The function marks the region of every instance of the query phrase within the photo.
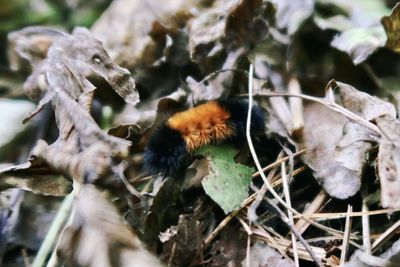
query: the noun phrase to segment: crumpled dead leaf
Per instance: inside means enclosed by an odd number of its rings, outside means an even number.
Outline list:
[[[153,267],[162,266],[158,259],[147,250],[135,235],[122,220],[116,209],[105,196],[92,185],[84,185],[75,199],[72,223],[66,228],[62,235],[57,253],[66,261],[67,266],[110,267],[118,263],[118,266],[129,267]]]
[[[96,37],[100,39],[104,44],[112,59],[120,65],[130,68],[142,66],[150,66],[163,57],[165,55],[170,57],[174,54],[173,50],[182,46],[180,42],[185,42],[178,33],[185,24],[188,19],[193,16],[192,12],[196,12],[196,1],[179,0],[170,2],[167,5],[163,0],[151,1],[139,1],[119,0],[113,2],[92,27],[92,31]],[[175,58],[174,63],[182,63],[181,58]],[[172,44],[169,45],[167,40],[169,37]]]
[[[218,0],[213,3],[212,7],[207,9],[198,16],[191,20],[189,30],[189,48],[192,59],[198,63],[201,69],[207,73],[217,70],[215,62],[212,58],[224,57],[224,53],[235,50],[241,46],[246,47],[249,43],[253,43],[265,38],[268,30],[268,22],[262,16],[272,9],[272,4],[259,0],[242,1],[238,0],[230,0],[228,1]]]
[[[93,75],[104,78],[127,103],[136,104],[139,100],[134,81],[127,70],[113,63],[99,41],[95,39],[87,29],[81,28],[76,28],[71,35],[67,34],[62,34],[49,46],[46,58],[41,61],[39,69],[34,70],[29,79],[32,91],[36,88],[45,94],[41,100],[37,109],[29,117],[39,112],[46,103],[52,101],[56,117],[56,122],[60,132],[60,137],[55,143],[49,146],[44,142],[40,142],[33,150],[32,155],[49,164],[52,169],[57,170],[81,182],[93,182],[109,173],[112,165],[127,156],[129,143],[122,139],[110,136],[103,132],[90,114],[95,87],[88,79]],[[28,36],[45,33],[50,30],[43,28],[29,28],[18,32],[14,32],[12,40],[18,43]],[[20,49],[15,52],[20,56],[32,60],[32,64],[36,63],[33,56],[29,57],[30,50],[25,51]],[[102,157],[93,157],[99,153]],[[26,54],[19,54],[22,50]]]
[[[166,96],[162,97],[156,101],[147,101],[141,102],[139,106],[134,107],[128,106],[119,114],[115,118],[114,124],[119,125],[134,125],[138,127],[142,132],[153,125],[159,126],[159,124],[172,115],[176,112],[183,110],[189,101],[188,99],[189,95],[187,91],[183,90],[182,88],[178,88],[177,90]]]
[[[325,190],[332,196],[342,199],[348,198],[356,193],[360,187],[360,178],[353,170],[349,170],[340,163],[335,160],[335,148],[342,136],[343,127],[348,120],[343,116],[338,114],[319,104],[310,104],[304,108],[304,135],[303,133],[304,143],[301,148],[307,148],[307,151],[303,158],[306,164],[315,171],[315,175],[321,182]]]
[[[337,91],[340,97],[342,105],[346,108],[355,113],[358,114],[367,120],[370,121],[380,116],[385,115],[396,116],[396,110],[394,106],[390,103],[379,98],[358,90],[350,85],[332,80],[328,83],[327,87],[333,89],[331,90]]]
[[[335,152],[335,160],[347,169],[355,172],[355,176],[359,177],[361,179],[365,166],[366,166],[368,157],[367,158],[368,153],[375,143],[371,138],[370,131],[364,127],[355,122],[347,122],[343,128],[343,132],[341,137],[336,145]]]
[[[396,208],[400,208],[400,177],[399,173],[400,167],[400,140],[399,136],[400,128],[400,121],[388,115],[384,115],[375,119],[377,125],[383,133],[379,141],[379,149],[376,163],[377,173],[380,179],[381,187],[381,203],[382,207]]]
[[[317,177],[322,180],[325,190],[332,196],[343,199],[353,195],[358,191],[363,171],[367,163],[369,150],[379,141],[378,170],[379,175],[383,180],[382,191],[383,205],[394,207],[398,205],[393,199],[396,194],[389,194],[389,190],[399,190],[391,184],[390,189],[385,185],[386,181],[394,180],[393,159],[389,156],[396,152],[392,142],[395,137],[389,138],[384,136],[379,139],[377,135],[355,121],[350,121],[345,117],[324,107],[313,104],[305,108],[305,118],[304,145],[308,150],[304,158],[306,162],[315,172]],[[383,124],[392,136],[396,129],[387,128],[389,124],[381,118],[391,118],[391,127],[396,127],[395,121],[396,112],[395,107],[390,103],[360,91],[349,85],[331,80],[327,86],[328,92],[333,89],[337,92],[344,107],[367,120],[375,120],[380,128],[379,123]],[[390,205],[386,198],[391,198]]]
[[[158,241],[160,232],[171,225],[166,225],[166,223],[171,221],[176,222],[178,219],[179,213],[177,213],[174,206],[178,201],[181,191],[182,180],[173,179],[170,177],[166,178],[158,176],[153,182],[151,191],[144,194],[146,196],[141,204],[131,209],[131,215],[129,219],[130,224],[134,226],[144,241],[152,243],[156,240]]]
[[[293,35],[306,19],[311,16],[314,10],[314,0],[295,1],[287,0],[273,0],[272,2],[277,5],[276,22],[278,29],[286,29],[289,35]]]
[[[72,188],[72,183],[64,177],[50,168],[39,159],[31,158],[28,162],[18,165],[13,165],[6,167],[0,169],[0,190],[12,187],[17,187],[37,194],[57,196],[63,196],[69,193]]]
[[[10,54],[16,68],[20,67],[17,63],[20,58],[27,60],[34,66],[33,72],[25,84],[25,89],[29,96],[36,98],[46,91],[51,95],[44,99],[49,102],[57,86],[59,90],[67,90],[71,96],[77,100],[83,93],[87,93],[94,90],[94,86],[86,79],[91,75],[97,75],[105,79],[118,94],[128,103],[135,104],[140,100],[133,80],[128,71],[113,63],[99,41],[94,38],[89,31],[83,28],[76,28],[71,35],[45,27],[29,27],[22,30],[11,33],[9,39],[11,46]],[[25,40],[29,40],[32,48],[40,47],[36,49],[26,48]],[[42,39],[46,38],[46,45],[42,45]],[[40,55],[36,52],[40,48]],[[43,106],[46,102],[40,104]]]
[[[27,27],[21,30],[13,32],[8,35],[8,57],[10,64],[10,68],[15,71],[22,71],[26,72],[31,71],[32,73],[24,83],[24,91],[30,98],[35,100],[39,99],[43,91],[38,85],[36,81],[43,70],[49,48],[55,41],[65,35],[62,31],[53,28],[36,26],[34,27]],[[30,69],[26,68],[30,65]]]
[[[331,82],[330,87],[338,90],[343,106],[369,120],[374,120],[382,132],[382,134],[379,139],[377,137],[367,133],[359,133],[354,135],[359,136],[360,140],[363,139],[365,144],[369,143],[371,144],[379,140],[379,150],[376,164],[378,176],[381,182],[381,204],[383,207],[398,208],[400,205],[400,199],[397,194],[400,192],[400,180],[398,179],[397,168],[396,166],[398,161],[396,156],[399,152],[397,148],[397,142],[400,122],[396,119],[396,109],[391,103],[358,91],[354,88],[348,85],[341,83]],[[350,157],[347,164],[354,163],[354,158]]]
[[[387,39],[386,46],[396,52],[400,52],[400,48],[399,43],[400,45],[399,33],[398,35],[400,28],[400,5],[398,2],[395,7],[392,10],[391,15],[382,17],[381,22],[383,24],[387,37]]]
[[[49,164],[52,168],[65,174],[81,183],[93,183],[99,178],[110,174],[112,165],[112,150],[106,144],[99,142],[89,147],[79,154],[73,154],[69,151],[57,146],[49,146],[44,140],[39,140],[37,144],[31,152],[31,157],[37,158]]]
[[[219,73],[211,74],[206,78],[210,78],[209,79],[198,82],[190,77],[186,79],[187,84],[191,92],[191,96],[193,104],[198,104],[205,101],[217,99],[221,97],[227,96],[233,89],[235,83],[234,79],[236,73],[233,71],[236,67],[238,59],[243,55],[244,51],[241,49],[228,53],[225,63],[221,68],[226,71]]]

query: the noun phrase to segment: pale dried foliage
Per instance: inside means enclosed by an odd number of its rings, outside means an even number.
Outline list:
[[[64,230],[57,248],[60,256],[70,266],[161,266],[157,258],[147,251],[136,236],[122,220],[116,209],[95,186],[83,183],[104,183],[109,176],[112,181],[115,174],[115,166],[128,155],[127,150],[130,142],[108,135],[102,131],[90,114],[95,88],[87,78],[92,75],[104,78],[127,103],[134,104],[139,100],[133,79],[128,71],[113,63],[99,41],[93,38],[88,30],[79,27],[71,35],[47,28],[33,27],[12,34],[9,39],[16,52],[11,57],[13,67],[20,68],[19,60],[27,60],[32,64],[33,72],[25,84],[26,93],[33,98],[44,95],[37,108],[27,119],[35,115],[50,101],[53,106],[60,135],[56,142],[50,145],[40,139],[31,152],[30,162],[22,166],[7,169],[8,172],[23,171],[30,173],[37,166],[61,173],[74,180],[74,192],[78,192],[74,202],[74,210],[69,224]]]
[[[60,257],[66,260],[68,266],[113,267],[111,266],[132,267],[153,267],[162,266],[158,259],[144,248],[142,243],[123,220],[114,206],[101,192],[92,185],[84,185],[76,196],[71,221],[65,229],[62,235],[58,249],[58,253]]]
[[[25,93],[38,103],[38,107],[27,115],[25,123],[42,111],[47,104],[52,106],[60,135],[51,145],[39,139],[31,151],[29,161],[23,164],[1,168],[2,186],[16,186],[43,194],[65,195],[73,182],[74,190],[73,211],[60,236],[49,264],[71,266],[106,267],[155,267],[164,265],[147,248],[133,231],[133,227],[160,250],[161,258],[171,266],[203,265],[218,266],[298,266],[298,260],[314,261],[318,266],[342,266],[351,251],[355,251],[346,266],[394,266],[399,251],[397,242],[384,255],[374,256],[400,229],[400,221],[380,233],[370,234],[369,216],[389,213],[400,210],[400,123],[398,111],[392,103],[359,90],[347,84],[331,80],[326,87],[324,99],[302,94],[302,75],[287,57],[297,45],[291,43],[300,27],[311,16],[320,29],[336,29],[339,33],[330,45],[347,53],[356,65],[363,62],[378,48],[384,46],[384,29],[388,34],[387,47],[398,51],[397,29],[400,5],[369,31],[353,19],[355,10],[361,1],[347,2],[342,8],[349,13],[349,19],[342,15],[326,19],[314,13],[314,1],[217,0],[213,1],[141,1],[115,0],[94,25],[91,31],[78,27],[71,34],[55,29],[43,27],[29,27],[9,34],[9,60],[13,70],[26,71],[29,64],[31,73],[24,83]],[[140,193],[128,182],[147,181],[152,177],[143,177],[140,154],[149,135],[172,114],[202,102],[248,92],[249,101],[253,101],[253,83],[255,83],[258,104],[266,110],[266,136],[279,141],[283,148],[276,160],[262,169],[260,161],[271,160],[270,155],[257,156],[248,127],[247,140],[253,160],[258,169],[249,181],[251,195],[246,186],[243,198],[221,216],[219,209],[224,206],[214,196],[228,201],[233,192],[225,192],[231,177],[212,192],[205,190],[204,180],[214,162],[203,153],[196,156],[196,161],[187,169],[185,181],[159,178],[144,185]],[[107,83],[126,103],[125,111],[117,115],[114,123],[121,124],[107,132],[101,129],[91,114],[95,94],[110,87],[96,87],[95,81]],[[371,200],[361,192],[365,171],[374,169],[380,184],[380,205],[386,209],[370,211],[367,202]],[[310,176],[319,192],[307,203],[293,192],[292,181],[307,168],[311,169]],[[362,198],[363,211],[353,211],[349,205],[347,211],[327,213],[320,212],[334,199],[346,200],[358,193]],[[189,76],[169,77],[171,73],[163,74],[152,72],[164,64],[178,73],[194,67],[200,82]],[[128,224],[110,200],[116,196],[123,201],[131,217]],[[134,69],[146,98],[140,102],[133,75],[126,68]],[[353,42],[352,36],[361,32],[370,34],[368,42]],[[362,237],[351,223],[351,218],[361,216]],[[301,236],[311,227],[319,236],[306,240]],[[202,191],[196,202],[181,193]],[[242,67],[250,62],[255,64],[257,78],[252,77],[252,64],[249,72]],[[241,151],[234,160],[246,162],[249,153]],[[322,221],[343,218],[344,227]],[[141,199],[140,208],[132,204],[133,195]],[[125,139],[132,134],[139,138],[133,144]],[[177,225],[162,225],[168,216]],[[285,232],[275,229],[275,225],[289,229]],[[216,168],[214,177],[219,178],[221,169]],[[180,203],[180,199],[190,199],[190,203]],[[301,190],[313,187],[303,183]],[[241,229],[232,227],[234,221]],[[242,80],[249,81],[248,89]],[[336,1],[317,1],[331,3]]]

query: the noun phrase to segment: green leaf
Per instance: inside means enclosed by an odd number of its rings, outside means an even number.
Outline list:
[[[214,145],[209,145],[202,147],[197,150],[196,153],[204,156],[212,160],[215,159],[219,159],[227,161],[233,161],[234,156],[237,154],[237,150],[231,146],[227,145],[222,145],[218,146]]]
[[[202,185],[207,195],[223,209],[226,214],[238,207],[248,196],[248,190],[254,169],[234,162],[234,157],[237,152],[232,146],[215,146],[211,145],[200,149],[197,153],[206,156],[209,160],[209,174],[202,180]]]

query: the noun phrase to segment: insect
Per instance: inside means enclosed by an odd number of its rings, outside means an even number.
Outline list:
[[[185,159],[196,149],[208,144],[216,144],[224,142],[243,142],[245,139],[245,133],[248,108],[248,102],[243,100],[212,100],[182,112],[177,113],[171,117],[159,128],[155,132],[150,138],[147,144],[144,155],[144,168],[149,174],[154,175],[160,174],[165,175],[171,175],[183,168]],[[264,132],[264,113],[261,108],[253,105],[252,110],[251,128],[252,132]]]

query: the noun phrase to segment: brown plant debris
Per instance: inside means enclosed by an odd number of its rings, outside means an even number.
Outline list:
[[[398,266],[400,217],[400,122],[400,64],[399,45],[400,5],[395,1],[367,0],[165,0],[29,1],[3,1],[0,10],[0,185],[0,266],[72,266],[114,267],[123,266],[242,266],[246,267],[311,266]],[[174,165],[179,158],[179,167],[167,174],[150,175],[148,148],[150,139],[158,146],[151,152],[171,155],[163,164]],[[213,137],[216,112],[221,114],[216,120],[228,130],[234,124],[235,132],[222,139]],[[208,145],[179,146],[184,139],[197,140],[196,134],[203,125],[202,138]],[[240,103],[240,109],[211,105],[211,103]],[[167,122],[175,123],[171,129],[164,129]],[[177,113],[191,115],[185,118],[177,116],[170,118]],[[179,113],[197,107],[193,112]],[[212,108],[201,110],[202,104]],[[245,112],[251,106],[254,112]]]

